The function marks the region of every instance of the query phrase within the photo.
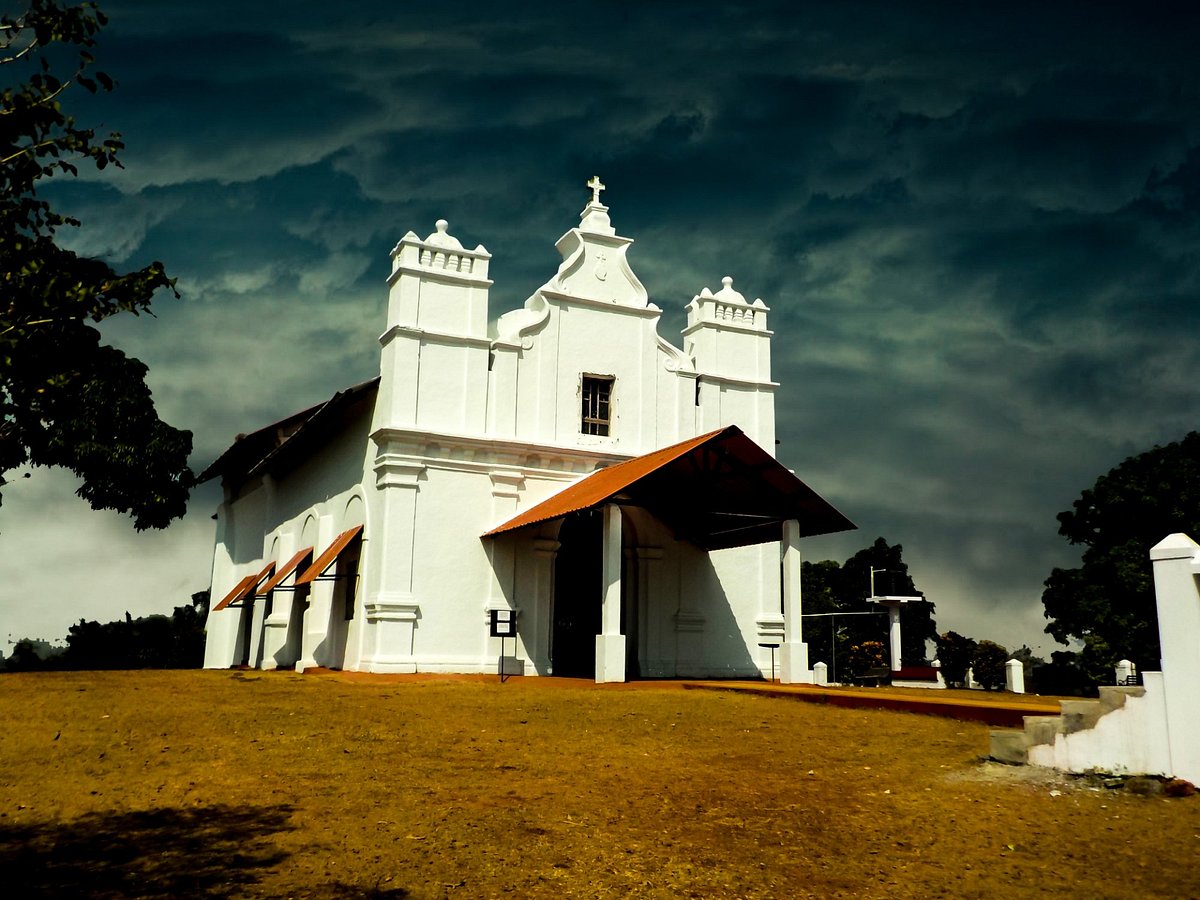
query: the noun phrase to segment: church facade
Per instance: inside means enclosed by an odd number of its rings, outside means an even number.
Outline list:
[[[561,266],[520,308],[488,321],[489,252],[465,249],[442,220],[425,240],[409,231],[394,249],[379,378],[339,392],[326,402],[241,438],[202,474],[223,479],[224,499],[218,511],[205,666],[303,669],[318,666],[378,672],[495,672],[592,677],[601,682],[640,677],[769,677],[777,651],[783,681],[812,680],[800,631],[800,538],[855,527],[774,458],[776,382],[771,381],[769,311],[762,300],[748,301],[726,276],[719,291],[702,290],[688,303],[682,349],[660,337],[660,313],[628,263],[630,239],[616,234],[595,178],[579,224],[557,240]]]

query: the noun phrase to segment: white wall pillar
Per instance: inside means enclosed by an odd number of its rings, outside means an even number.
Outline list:
[[[1024,666],[1020,660],[1011,659],[1006,662],[1006,689],[1010,692],[1021,694],[1025,693],[1024,678]]]
[[[300,655],[294,667],[298,673],[305,669],[328,664],[327,647],[333,603],[334,581],[317,579],[310,583],[309,602],[303,616]],[[318,541],[314,549],[314,558],[318,557],[336,536],[332,516],[321,516],[318,525]]]
[[[247,661],[250,668],[258,668],[262,657],[266,597],[258,597],[253,591],[244,602],[251,606],[249,613],[251,618],[250,641]]]
[[[211,613],[212,609],[239,580],[229,552],[233,542],[232,504],[228,500],[228,488],[226,488],[226,501],[218,505],[214,556],[210,580],[209,615],[207,615],[204,668],[226,668],[233,665],[235,648],[237,640],[236,617]]]
[[[780,679],[782,683],[813,683],[813,673],[808,667],[808,647],[802,640],[801,621],[801,558],[799,546],[799,520],[788,520],[783,523],[781,544],[784,618],[784,642],[780,649]]]
[[[608,504],[603,508],[602,571],[602,601],[601,632],[596,639],[595,679],[597,683],[610,682],[624,682],[626,678],[626,640],[620,629],[620,621],[622,601],[621,577],[622,547],[621,509],[615,504]]]
[[[271,613],[266,615],[266,595],[262,599],[264,616],[260,654],[260,667],[265,670],[272,670],[295,661],[287,661],[285,657],[292,606],[292,591],[278,588],[271,593]],[[275,549],[278,554],[277,563],[282,566],[298,549],[298,536],[288,533],[279,534],[279,541]],[[299,573],[297,571],[284,580],[290,585]]]
[[[828,686],[828,667],[826,663],[822,662],[818,662],[813,666],[814,678],[814,684],[821,686]]]
[[[1174,776],[1200,783],[1200,719],[1195,714],[1197,698],[1200,693],[1200,593],[1197,589],[1196,577],[1200,570],[1200,546],[1185,534],[1174,533],[1151,549],[1158,616],[1164,697],[1171,771]]]

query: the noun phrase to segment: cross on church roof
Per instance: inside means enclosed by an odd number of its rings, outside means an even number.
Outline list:
[[[586,184],[592,191],[592,203],[600,205],[600,200],[599,193],[607,187],[600,181],[599,176],[593,176]]]

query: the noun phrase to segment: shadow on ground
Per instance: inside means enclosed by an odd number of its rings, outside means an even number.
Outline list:
[[[252,894],[264,873],[283,862],[287,855],[271,845],[270,836],[290,829],[291,806],[282,805],[250,809],[219,806],[182,809],[167,809],[122,813],[93,813],[68,822],[0,826],[0,884],[8,897],[184,897],[217,898]]]

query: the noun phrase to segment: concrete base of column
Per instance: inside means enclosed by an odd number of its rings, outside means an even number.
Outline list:
[[[614,635],[600,634],[596,638],[595,682],[600,683],[626,681],[626,636],[618,634]]]
[[[811,684],[814,680],[813,674],[808,665],[808,648],[805,642],[790,642],[782,644],[779,651],[780,655],[780,682],[786,684]]]

